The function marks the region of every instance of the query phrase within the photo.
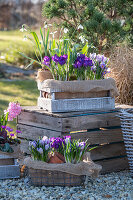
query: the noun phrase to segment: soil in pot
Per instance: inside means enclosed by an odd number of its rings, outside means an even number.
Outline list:
[[[55,152],[53,156],[51,156],[48,163],[59,164],[65,163],[65,159],[63,155],[57,152]]]

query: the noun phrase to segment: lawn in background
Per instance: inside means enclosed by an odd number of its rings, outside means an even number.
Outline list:
[[[21,106],[26,106],[31,105],[29,106],[36,105],[37,105],[37,99],[39,95],[39,91],[38,91],[36,82],[33,80],[22,80],[12,81],[8,81],[4,80],[6,81],[0,81],[0,113],[5,109],[8,107],[9,102],[17,101],[19,102]],[[14,128],[15,128],[15,122],[12,122],[8,124]]]
[[[23,41],[24,35],[23,33],[18,30],[14,31],[0,31],[0,62],[4,62],[12,64],[17,66],[24,65],[24,66],[28,65],[29,61],[28,60],[23,58],[19,53],[20,52],[22,52],[29,56],[34,56],[34,51],[31,42],[27,41]]]

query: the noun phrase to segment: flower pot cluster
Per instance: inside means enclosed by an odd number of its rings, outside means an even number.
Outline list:
[[[71,140],[71,136],[66,136],[63,138],[57,137],[56,139],[55,137],[49,138],[46,136],[42,137],[44,138],[39,139],[36,141],[31,141],[29,144],[29,149],[31,153],[33,160],[44,161],[44,162],[57,164],[64,163],[71,163],[75,164],[80,162],[83,158],[83,156],[86,151],[88,147],[88,146],[87,142],[82,142],[79,140]]]
[[[84,181],[86,176],[97,176],[100,170],[101,170],[101,166],[94,164],[90,158],[90,156],[89,151],[87,155],[88,147],[87,141],[85,142],[80,141],[82,140],[72,140],[70,136],[66,136],[62,138],[59,137],[55,138],[56,137],[49,138],[45,136],[42,138],[29,142],[29,149],[31,154],[31,158],[27,158],[24,160],[24,164],[28,167],[29,175],[32,184],[35,185],[39,186],[43,185],[48,186],[53,186],[57,185],[62,186],[75,186],[83,184]]]
[[[17,117],[20,113],[21,112],[21,108],[19,103],[11,102],[10,102],[8,107],[7,110],[4,111],[3,115],[0,116],[0,151],[3,152],[13,153],[14,151],[13,146],[19,144],[20,142],[17,138],[17,133],[21,132],[19,130],[13,131],[13,128],[12,128],[8,126],[7,125],[8,121],[13,121],[13,119]]]

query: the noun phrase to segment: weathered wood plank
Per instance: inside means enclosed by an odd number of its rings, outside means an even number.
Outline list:
[[[116,158],[107,160],[95,161],[96,164],[100,164],[102,167],[101,174],[104,174],[114,172],[120,171],[124,170],[129,169],[128,161],[127,157],[123,157],[121,158]]]
[[[96,149],[91,150],[91,158],[93,161],[102,159],[114,157],[121,156],[125,156],[126,154],[126,152],[125,147],[123,142],[119,143],[115,143],[98,146]]]
[[[67,99],[82,98],[89,98],[104,97],[109,97],[110,95],[110,91],[106,91],[92,92],[74,92],[76,93],[68,92],[61,92],[49,93],[42,91],[41,92],[41,97],[48,98],[52,99],[52,94],[54,94],[55,100],[62,99]]]
[[[62,127],[61,118],[56,118],[51,116],[45,115],[35,112],[32,113],[32,114],[29,112],[24,112],[22,111],[20,115],[18,117],[18,124],[23,124],[28,125],[35,126],[48,129],[51,128],[49,129],[61,131],[62,129]]]
[[[18,133],[18,138],[25,138],[29,140],[34,140],[39,138],[40,137],[46,136],[51,137],[56,137],[61,136],[61,132],[59,132],[51,130],[40,128],[26,125],[20,124],[18,124],[17,127],[22,133]]]
[[[62,118],[62,132],[67,132],[83,130],[88,129],[100,128],[104,127],[115,126],[120,126],[120,119],[117,117],[115,113],[106,113],[104,114],[99,114],[85,115],[78,117],[76,117]]]
[[[6,159],[0,159],[0,166],[9,165],[14,165],[14,159],[12,158],[8,158]]]
[[[15,178],[20,178],[20,170],[19,165],[9,165],[5,166],[0,166],[0,179],[4,179]]]
[[[38,109],[40,108],[36,106],[24,106],[26,107],[22,107],[22,111],[26,112],[35,113],[33,112],[37,113],[35,112],[42,114],[52,116],[61,118],[70,117],[75,115],[76,116],[83,115],[81,114],[97,113],[97,111],[93,111],[87,110],[81,112],[81,111],[74,112],[72,111],[73,112],[63,113],[51,113],[46,111],[42,109]],[[98,113],[102,113],[101,114],[105,112],[105,113],[109,112],[107,113],[113,112],[117,112],[121,109],[133,108],[133,106],[125,105],[116,104],[115,107],[115,109],[110,109],[112,110],[108,111],[105,109],[100,110]]]
[[[115,99],[111,97],[105,97],[93,98],[89,98],[71,99],[64,99],[54,100],[46,98],[39,97],[37,103],[38,106],[43,109],[53,113],[66,112],[76,111],[91,110],[102,110],[103,108],[107,110],[114,109],[115,107]]]
[[[96,131],[84,132],[70,133],[72,139],[80,139],[84,141],[88,139],[88,142],[90,145],[95,144],[104,144],[108,143],[117,142],[123,141],[123,137],[122,134],[121,129],[111,129],[109,130],[102,130]],[[63,135],[68,135],[66,134],[65,134]]]

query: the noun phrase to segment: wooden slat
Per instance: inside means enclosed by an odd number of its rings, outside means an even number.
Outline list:
[[[18,124],[17,127],[22,133],[18,133],[18,138],[25,138],[31,140],[35,140],[39,138],[40,137],[46,136],[51,137],[56,137],[61,136],[61,132],[59,132],[51,130],[40,128],[26,125],[20,124]]]
[[[72,139],[80,139],[84,141],[88,139],[88,142],[90,145],[95,144],[103,144],[107,143],[118,142],[123,141],[123,137],[122,134],[121,129],[111,129],[107,130],[101,130],[97,131],[83,132],[72,133],[70,134]],[[65,134],[63,135],[67,135],[69,134]]]
[[[81,112],[81,111],[74,112],[64,113],[52,113],[45,111],[42,109],[40,109],[36,106],[24,106],[26,107],[22,107],[22,111],[27,112],[34,113],[38,113],[50,116],[53,116],[58,118],[62,117],[60,118],[70,117],[75,115],[79,116],[78,115],[89,113],[97,113],[97,111],[91,111],[87,110],[89,111],[86,110]],[[126,105],[122,105],[116,104],[115,109],[109,111],[112,112],[114,111],[117,112],[121,109],[133,108],[133,106]],[[103,112],[108,112],[104,109],[99,111],[102,113]]]
[[[8,158],[6,159],[0,159],[0,166],[9,165],[14,165],[14,159],[12,158]]]
[[[0,166],[0,179],[4,179],[15,178],[20,178],[20,169],[18,165],[9,165],[5,166]]]
[[[126,154],[126,152],[125,147],[123,142],[119,143],[117,143],[102,145],[97,147],[97,148],[90,151],[91,153],[91,158],[93,161],[102,159],[114,157],[121,156],[125,156]]]
[[[99,161],[95,161],[96,164],[100,164],[102,167],[101,174],[105,174],[108,173],[120,171],[124,170],[129,169],[128,161],[127,157],[123,157],[121,158],[117,158],[106,160]]]
[[[54,94],[55,100],[62,99],[67,99],[82,98],[89,98],[104,97],[109,97],[110,95],[110,91],[100,91],[98,92],[77,92],[73,93],[67,92],[55,92]],[[53,94],[49,93],[42,91],[42,97],[43,97],[47,98],[45,97],[52,99],[52,95]]]
[[[23,124],[28,125],[35,126],[43,128],[55,130],[60,131],[62,130],[62,125],[61,120],[60,118],[56,118],[51,116],[45,115],[35,112],[32,113],[28,112],[24,112],[22,111],[20,115],[18,117],[18,122],[19,124]]]
[[[116,115],[115,113],[107,113],[105,114],[99,114],[85,115],[78,117],[76,117],[62,118],[62,132],[67,132],[83,130],[88,129],[100,128],[104,127],[115,126],[120,126],[120,120]]]

